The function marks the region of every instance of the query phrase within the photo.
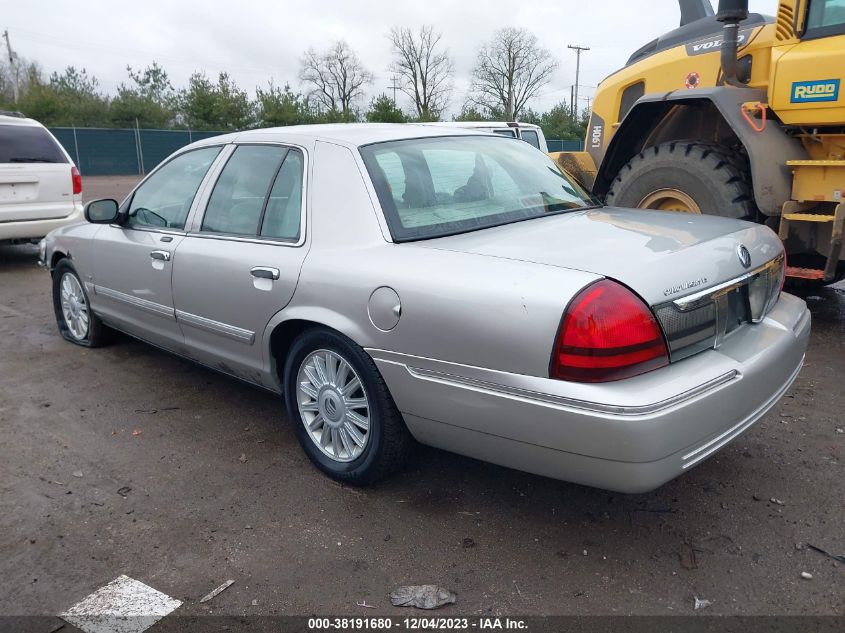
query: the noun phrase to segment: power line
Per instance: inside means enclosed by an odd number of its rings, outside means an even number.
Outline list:
[[[574,87],[573,106],[572,104],[573,111],[572,115],[574,119],[577,115],[578,94],[580,79],[580,59],[582,51],[589,51],[591,48],[578,45],[568,45],[568,48],[576,51],[576,79]]]

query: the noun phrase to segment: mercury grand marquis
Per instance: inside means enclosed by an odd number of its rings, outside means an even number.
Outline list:
[[[399,469],[414,441],[533,473],[623,492],[649,491],[700,463],[752,426],[789,388],[801,368],[811,326],[805,302],[782,291],[785,253],[777,236],[765,226],[710,216],[602,207],[540,151],[523,142],[476,131],[431,126],[358,124],[290,127],[236,133],[195,142],[166,159],[121,202],[99,199],[86,205],[86,223],[53,230],[42,244],[42,258],[52,275],[55,312],[61,335],[72,343],[95,348],[112,328],[283,396],[292,428],[310,459],[329,476],[364,485]]]

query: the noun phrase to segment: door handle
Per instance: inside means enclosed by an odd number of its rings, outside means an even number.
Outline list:
[[[170,261],[171,257],[171,253],[167,251],[158,250],[150,251],[150,257],[155,260],[166,261],[164,262]]]
[[[280,270],[276,268],[258,266],[251,269],[250,273],[254,277],[274,280],[278,280],[280,277]]]

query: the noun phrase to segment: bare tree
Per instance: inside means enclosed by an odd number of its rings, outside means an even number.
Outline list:
[[[334,43],[327,51],[319,52],[310,48],[301,60],[300,80],[310,85],[311,89],[308,94],[325,109],[342,113],[346,118],[351,114],[353,101],[363,94],[363,86],[373,81],[373,75],[364,68],[358,57],[345,41],[340,40]]]
[[[411,98],[419,118],[425,120],[436,119],[447,105],[452,88],[453,62],[447,50],[439,50],[442,34],[434,32],[432,26],[422,26],[416,35],[410,28],[393,28],[389,35],[394,51],[394,60],[389,70],[399,77],[401,91]]]
[[[480,49],[473,73],[469,102],[487,109],[501,112],[507,120],[515,120],[522,112],[529,100],[550,81],[557,64],[548,50],[538,45],[536,36],[526,30],[509,27],[497,31],[492,39]]]

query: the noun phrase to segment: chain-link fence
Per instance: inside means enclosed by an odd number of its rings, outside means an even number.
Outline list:
[[[62,127],[49,129],[72,158],[83,175],[123,175],[144,174],[150,171],[165,158],[178,149],[194,141],[222,134],[224,132],[212,131],[134,129],[91,128]]]
[[[581,151],[583,150],[583,141],[579,139],[566,140],[554,139],[547,139],[547,143],[549,152]]]
[[[135,129],[58,127],[49,129],[70,155],[83,175],[142,175],[150,171],[165,158],[178,149],[194,141],[218,135],[225,132],[210,131]],[[548,139],[547,144],[550,152],[582,150],[583,144],[581,140],[564,140]]]

